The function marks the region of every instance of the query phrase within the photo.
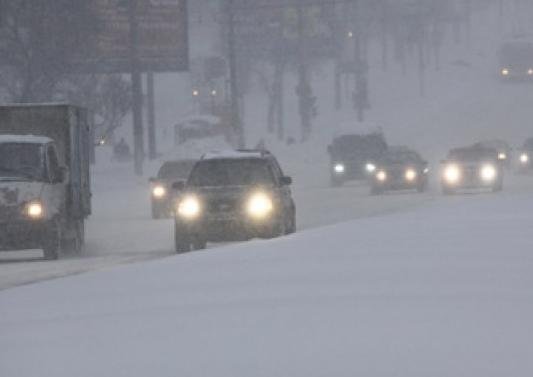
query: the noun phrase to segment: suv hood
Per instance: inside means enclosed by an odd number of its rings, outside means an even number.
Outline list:
[[[44,188],[44,183],[40,182],[0,180],[0,206],[11,206],[21,204],[34,199],[40,199]]]

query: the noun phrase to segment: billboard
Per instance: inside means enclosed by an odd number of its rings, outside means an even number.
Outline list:
[[[93,4],[95,14],[100,23],[100,31],[97,36],[90,51],[81,60],[79,69],[86,72],[97,73],[121,73],[130,71],[130,1],[137,1],[136,17],[138,25],[138,52],[141,71],[164,72],[173,72],[184,71],[188,69],[187,0],[90,0]]]

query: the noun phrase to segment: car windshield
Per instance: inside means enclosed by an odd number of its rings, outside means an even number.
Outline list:
[[[218,159],[216,160],[207,160],[199,162],[193,170],[190,177],[189,185],[197,187],[243,186],[252,185],[269,185],[273,184],[274,180],[273,174],[266,161],[259,159]]]
[[[44,168],[41,151],[41,145],[32,143],[2,143],[0,146],[0,178],[19,178],[35,180],[39,180],[43,178],[44,174]]]
[[[158,174],[158,178],[163,179],[186,179],[190,173],[194,165],[195,161],[191,161],[187,160],[188,161],[182,161],[168,162],[164,163],[160,169]]]
[[[384,152],[387,148],[387,146],[381,135],[345,135],[335,139],[333,142],[333,154],[341,156],[352,156],[374,154],[379,154]]]
[[[404,151],[406,152],[397,152],[389,153],[385,156],[384,161],[387,163],[393,164],[408,163],[419,163],[420,159],[418,155],[414,152]]]
[[[518,42],[516,43],[509,43],[504,45],[501,50],[501,62],[509,64],[533,64],[533,44],[525,42]]]
[[[450,151],[448,158],[452,160],[467,161],[474,161],[491,160],[496,158],[497,154],[496,150],[491,149],[473,148],[468,148],[464,149],[458,149]]]

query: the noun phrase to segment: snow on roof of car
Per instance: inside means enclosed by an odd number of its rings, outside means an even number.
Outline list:
[[[255,158],[259,158],[263,157],[263,153],[260,151],[246,151],[230,150],[225,151],[213,151],[205,154],[202,158],[203,160],[224,159],[236,159]]]
[[[52,139],[44,136],[28,135],[0,135],[0,143],[23,143],[40,144],[44,144],[49,143],[54,141]]]

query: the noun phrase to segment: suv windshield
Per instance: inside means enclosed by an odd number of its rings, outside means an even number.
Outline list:
[[[189,182],[189,186],[204,187],[235,186],[260,185],[272,185],[274,182],[274,176],[267,162],[260,159],[219,159],[215,160],[207,160],[198,162],[191,174]]]
[[[41,180],[44,175],[41,148],[41,144],[25,143],[2,143],[0,146],[0,177],[9,178],[20,178],[36,180]]]
[[[163,179],[172,179],[181,178],[186,179],[188,176],[194,165],[195,161],[176,161],[174,162],[168,162],[164,163],[160,169],[158,174],[158,178]]]

